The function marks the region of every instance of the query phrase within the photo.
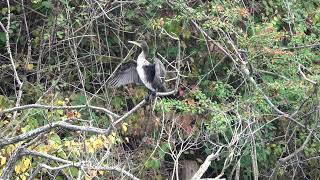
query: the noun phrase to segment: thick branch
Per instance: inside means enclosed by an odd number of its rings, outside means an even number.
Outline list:
[[[11,144],[21,141],[22,141],[35,136],[41,133],[46,132],[54,128],[60,127],[65,129],[77,131],[83,131],[96,133],[101,134],[107,134],[109,130],[103,129],[87,126],[79,126],[70,124],[63,121],[57,121],[59,122],[54,122],[41,127],[35,129],[20,135],[10,138],[4,139],[0,139],[0,147],[2,147]]]
[[[16,163],[21,157],[24,149],[28,147],[38,141],[40,136],[38,136],[38,137],[23,145],[16,148],[14,152],[11,155],[8,161],[3,169],[2,173],[0,177],[0,180],[7,179],[10,177]]]
[[[215,154],[211,154],[208,156],[207,157],[203,164],[201,165],[199,169],[193,176],[191,180],[200,180],[202,176],[206,171],[210,165],[212,161],[218,157],[221,150],[222,150],[222,145],[217,151]]]
[[[95,110],[102,111],[114,117],[119,118],[120,116],[105,108],[100,107],[96,106],[88,105],[89,106],[85,105],[69,106],[53,106],[49,105],[33,104],[27,104],[29,105],[18,106],[20,107],[15,107],[1,111],[0,110],[0,115],[3,113],[7,113],[15,111],[19,111],[27,109],[35,108],[42,109],[47,109],[56,110],[61,109],[59,110],[72,109],[78,109],[89,108]]]
[[[0,179],[9,179],[13,170],[13,168],[16,162],[23,156],[31,156],[40,157],[49,160],[64,164],[64,165],[57,167],[52,167],[44,164],[40,164],[36,171],[30,176],[35,177],[37,172],[39,172],[41,168],[45,168],[51,170],[57,170],[69,167],[75,167],[83,169],[93,170],[104,171],[116,171],[130,178],[136,180],[140,180],[132,174],[122,168],[118,167],[102,166],[92,166],[88,163],[84,162],[74,162],[67,160],[48,154],[42,153],[35,151],[26,149],[23,145],[22,147],[17,148],[11,156],[11,157],[9,161],[3,171],[3,173]]]
[[[41,153],[39,152],[26,149],[22,149],[21,154],[21,156],[24,156],[29,155],[39,157],[57,162],[61,163],[65,164],[64,165],[57,167],[53,167],[43,164],[40,165],[40,168],[45,168],[51,170],[57,170],[65,168],[70,167],[70,166],[79,168],[84,169],[102,171],[116,171],[130,178],[136,180],[140,180],[132,174],[122,168],[114,166],[115,167],[105,166],[93,166],[88,163],[84,162],[74,162],[67,160],[54,156],[47,154]]]
[[[11,154],[10,158],[6,164],[6,165],[3,169],[2,174],[0,178],[0,180],[4,180],[9,179],[9,178],[11,175],[15,165],[18,160],[20,159],[21,155],[23,149],[20,147],[19,147]]]

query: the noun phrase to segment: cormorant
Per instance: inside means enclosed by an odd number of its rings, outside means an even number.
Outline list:
[[[143,40],[139,41],[128,41],[128,42],[138,46],[143,50],[139,55],[136,62],[130,62],[122,65],[122,68],[111,77],[108,81],[108,87],[117,87],[128,84],[133,83],[138,84],[142,84],[150,90],[153,95],[157,92],[166,92],[166,89],[164,85],[164,78],[166,71],[164,66],[158,58],[154,58],[154,62],[152,65],[147,59],[149,49],[147,43]]]

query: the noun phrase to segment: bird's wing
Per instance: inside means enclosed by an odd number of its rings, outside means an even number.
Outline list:
[[[166,76],[166,71],[165,67],[161,61],[157,58],[155,56],[154,60],[155,68],[155,73],[156,77],[160,77],[162,83],[164,82],[165,74]]]
[[[164,81],[166,73],[166,71],[165,67],[161,61],[157,58],[155,56],[154,60],[155,72],[154,80],[153,82],[154,84],[160,92],[165,92],[167,91],[164,85]]]
[[[140,78],[136,69],[136,63],[132,61],[129,62],[124,64],[121,67],[107,82],[109,87],[117,87],[131,83],[142,84],[142,82]]]
[[[166,75],[166,71],[167,72],[165,67],[160,60],[161,59],[155,58],[154,59],[155,69],[155,73],[156,77],[160,77],[162,84],[164,81],[164,79]]]

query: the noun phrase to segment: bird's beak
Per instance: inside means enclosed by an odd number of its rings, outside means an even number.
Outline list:
[[[136,45],[141,48],[141,44],[135,41],[127,41],[130,43]]]

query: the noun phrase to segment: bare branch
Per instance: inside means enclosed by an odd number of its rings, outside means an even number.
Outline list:
[[[320,43],[315,43],[315,44],[300,46],[293,47],[281,48],[284,50],[293,50],[307,48],[313,48],[320,47]]]
[[[191,180],[200,180],[202,176],[206,171],[210,165],[211,163],[211,161],[215,160],[219,155],[219,154],[223,147],[221,145],[218,150],[213,154],[213,153],[208,156],[207,157],[203,164],[202,164],[198,170],[194,175]]]
[[[305,80],[313,84],[314,85],[315,85],[317,84],[318,83],[306,77],[305,73],[301,70],[302,65],[300,63],[298,67],[299,72]]]
[[[12,176],[11,175],[13,170],[13,168],[18,160],[21,158],[24,149],[28,147],[38,141],[40,137],[38,135],[38,137],[32,140],[24,145],[20,146],[14,150],[14,151],[11,155],[8,161],[3,169],[1,176],[0,175],[0,180],[6,179],[10,179],[8,178]]]
[[[299,153],[304,150],[310,140],[312,136],[314,131],[312,131],[314,130],[310,131],[308,136],[302,145],[302,146],[295,150],[294,152],[283,158],[280,158],[279,161],[283,163],[286,162],[295,156]]]
[[[99,134],[107,134],[109,130],[103,129],[87,126],[79,126],[70,124],[63,121],[57,121],[59,122],[54,122],[46,125],[27,132],[23,134],[10,138],[4,139],[0,139],[0,147],[2,147],[11,144],[21,141],[23,141],[27,139],[35,136],[41,133],[46,132],[54,128],[60,127],[66,129],[70,130],[79,131],[91,132]]]
[[[2,174],[0,177],[1,180],[4,180],[9,179],[9,178],[11,175],[14,167],[17,161],[20,159],[22,151],[23,151],[23,148],[21,147],[19,147],[11,154],[10,158],[3,169]]]
[[[16,65],[15,65],[11,50],[10,43],[10,38],[9,34],[11,19],[10,20],[11,15],[10,6],[9,0],[7,0],[8,12],[7,23],[7,27],[5,28],[3,24],[0,21],[0,25],[3,30],[5,33],[6,41],[6,45],[7,53],[9,54],[9,58],[11,63],[12,69],[14,73],[14,77],[16,80],[18,84],[19,88],[16,100],[16,106],[17,108],[20,104],[22,93],[22,86],[23,84],[20,79],[16,70]],[[17,118],[16,117],[17,112],[14,112],[13,119]]]
[[[122,168],[118,167],[102,166],[93,166],[89,164],[91,163],[85,162],[74,162],[67,160],[48,154],[41,153],[36,151],[26,149],[25,147],[20,147],[12,154],[7,166],[5,168],[1,177],[1,179],[8,179],[12,173],[13,167],[16,161],[17,161],[23,156],[28,156],[28,155],[32,156],[39,157],[49,160],[64,164],[64,165],[56,167],[52,167],[44,164],[40,164],[36,170],[32,173],[31,177],[35,177],[36,175],[40,170],[40,169],[45,168],[51,170],[58,170],[69,167],[75,167],[83,169],[91,170],[104,171],[116,171],[130,178],[136,180],[140,180],[132,174]],[[10,169],[10,171],[8,170],[6,169]]]
[[[85,105],[69,106],[53,106],[49,105],[33,104],[27,104],[29,105],[25,105],[8,109],[1,111],[0,110],[0,115],[6,113],[12,112],[15,111],[19,111],[27,109],[35,108],[42,109],[59,110],[76,109],[90,108],[90,109],[102,111],[114,117],[119,118],[120,116],[107,109],[101,107],[89,105]]]

